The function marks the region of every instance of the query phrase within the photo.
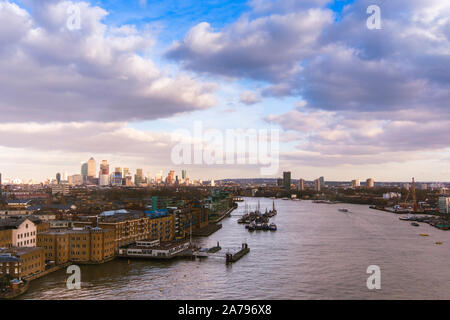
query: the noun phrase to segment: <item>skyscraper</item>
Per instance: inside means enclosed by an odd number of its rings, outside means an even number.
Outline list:
[[[110,184],[109,177],[109,165],[107,160],[102,160],[101,165],[100,163],[99,179],[99,183],[101,186],[105,186]]]
[[[304,191],[305,189],[305,181],[304,179],[300,179],[299,181],[298,188],[299,191]]]
[[[185,180],[187,176],[186,171],[187,170],[182,170],[182,180]]]
[[[291,183],[291,172],[283,172],[283,187],[288,190],[290,189]]]
[[[119,186],[122,185],[122,170],[120,167],[116,167],[112,175],[111,176],[111,184],[115,186]]]
[[[82,162],[81,169],[81,173],[83,180],[83,182],[86,182],[87,181],[88,173],[88,164],[89,163],[85,162],[83,164]]]
[[[60,184],[61,180],[61,175],[62,174],[58,173],[57,172],[56,177],[57,184]]]
[[[137,186],[142,183],[143,183],[144,176],[143,175],[143,169],[138,169],[136,170],[135,179],[135,185]]]
[[[96,162],[94,158],[92,157],[88,160],[87,165],[87,176],[93,178],[97,177],[96,176]]]
[[[321,188],[325,188],[325,180],[323,176],[322,175],[319,179],[321,187]]]
[[[321,178],[317,179],[314,181],[315,185],[315,191],[320,192],[321,190],[321,183],[320,179]]]

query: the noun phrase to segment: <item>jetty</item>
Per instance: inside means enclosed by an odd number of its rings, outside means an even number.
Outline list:
[[[250,252],[250,249],[246,243],[243,243],[242,246],[241,251],[240,249],[237,253],[231,254],[233,253],[227,253],[226,256],[226,264],[228,264],[236,262]]]
[[[250,249],[246,243],[243,243],[239,251],[232,253],[228,252],[224,255],[225,254],[217,252],[222,249],[218,243],[216,247],[213,247],[209,249],[202,249],[192,250],[188,251],[183,254],[184,257],[201,258],[213,257],[218,258],[225,259],[225,263],[227,264],[236,262],[244,256],[250,252]]]

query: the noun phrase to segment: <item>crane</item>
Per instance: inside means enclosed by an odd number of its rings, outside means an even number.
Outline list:
[[[416,187],[415,183],[415,179],[413,176],[412,180],[412,184],[411,187],[408,191],[406,197],[405,196],[404,208],[407,208],[407,202],[410,194],[412,194],[413,206],[413,212],[416,212],[417,210],[417,204],[415,188]]]

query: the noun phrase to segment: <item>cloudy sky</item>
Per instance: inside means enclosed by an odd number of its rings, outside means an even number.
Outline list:
[[[179,129],[192,130],[194,121],[202,121],[204,128],[231,129],[280,129],[280,171],[291,170],[294,178],[313,179],[323,175],[328,180],[342,180],[374,178],[379,181],[408,181],[413,176],[420,181],[450,181],[450,2],[446,0],[245,0],[230,1],[210,0],[173,0],[169,1],[137,0],[68,1],[50,0],[0,0],[0,170],[4,177],[41,180],[60,172],[79,173],[80,163],[93,155],[97,160],[108,159],[113,167],[143,168],[152,171],[186,168],[192,178],[215,178],[260,177],[259,166],[229,165],[190,165],[176,166],[171,162],[172,132]],[[376,4],[381,8],[381,29],[369,29],[367,7]]]

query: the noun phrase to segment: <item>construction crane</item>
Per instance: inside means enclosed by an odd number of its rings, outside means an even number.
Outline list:
[[[412,184],[411,187],[408,191],[406,197],[405,196],[404,208],[407,208],[407,202],[410,194],[412,194],[413,206],[413,212],[416,212],[417,210],[417,204],[415,188],[416,190],[415,180],[413,176],[412,180]]]

